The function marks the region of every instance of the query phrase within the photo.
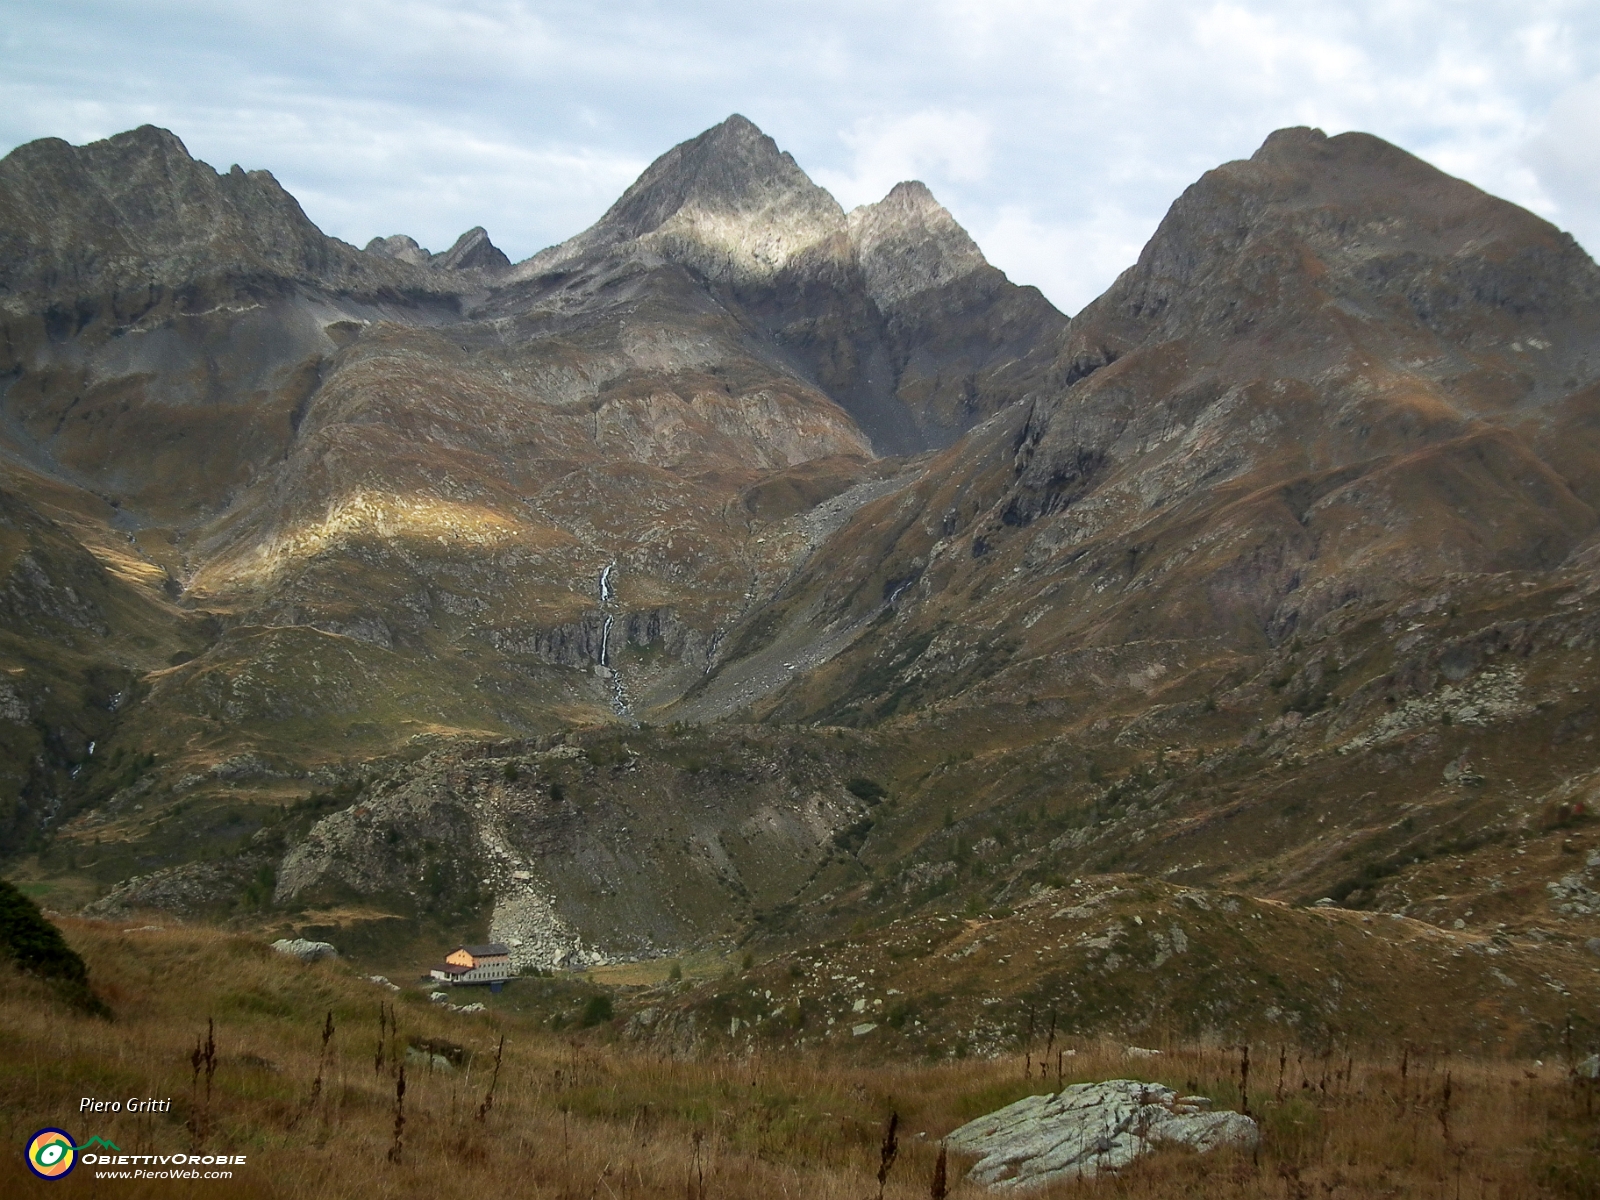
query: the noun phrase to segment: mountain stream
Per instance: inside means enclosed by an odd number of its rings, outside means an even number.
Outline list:
[[[631,710],[624,683],[619,672],[611,666],[609,659],[609,640],[614,618],[613,614],[608,610],[614,606],[616,595],[612,580],[616,570],[616,562],[606,564],[600,574],[598,585],[599,599],[602,615],[602,633],[597,665],[597,674],[611,686],[611,706],[619,717],[631,717]]]

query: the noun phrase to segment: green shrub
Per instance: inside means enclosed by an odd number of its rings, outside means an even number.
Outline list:
[[[277,880],[275,870],[269,863],[261,867],[253,878],[243,889],[242,900],[245,907],[252,909],[259,909],[269,905],[273,897]]]
[[[0,879],[0,958],[9,958],[18,969],[50,982],[67,1001],[84,1012],[109,1018],[110,1010],[90,988],[87,968],[80,956],[68,946],[58,929],[45,918],[37,905],[7,880]]]
[[[875,804],[883,800],[888,794],[887,790],[880,784],[870,778],[860,777],[855,777],[846,782],[846,790],[859,799],[869,804]]]
[[[597,994],[590,997],[584,1005],[580,1020],[580,1027],[587,1028],[608,1022],[613,1019],[613,1004],[610,996],[605,994]]]

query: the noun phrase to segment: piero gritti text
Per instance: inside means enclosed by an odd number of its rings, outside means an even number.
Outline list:
[[[131,1097],[120,1099],[103,1100],[91,1097],[84,1097],[80,1100],[79,1113],[165,1113],[171,1110],[172,1100],[168,1097],[163,1099]]]

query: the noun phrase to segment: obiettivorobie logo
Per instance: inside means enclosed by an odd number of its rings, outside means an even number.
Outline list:
[[[178,1166],[245,1165],[246,1155],[196,1155],[180,1153],[168,1155],[126,1154],[115,1143],[96,1136],[79,1146],[70,1134],[60,1128],[43,1128],[30,1137],[27,1149],[28,1164],[35,1175],[45,1179],[60,1179],[70,1173],[78,1163],[100,1166]],[[155,1177],[155,1173],[140,1170],[135,1177]],[[173,1173],[161,1171],[162,1178]]]
[[[79,1151],[97,1147],[108,1148],[120,1153],[120,1147],[101,1138],[92,1138],[81,1146],[75,1145],[72,1136],[62,1129],[46,1128],[36,1132],[29,1141],[27,1155],[29,1166],[37,1176],[47,1179],[59,1179],[69,1174],[77,1163]]]

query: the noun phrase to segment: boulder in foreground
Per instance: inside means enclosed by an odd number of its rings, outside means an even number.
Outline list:
[[[1122,1079],[1071,1085],[1058,1094],[1030,1096],[955,1129],[945,1140],[951,1150],[981,1156],[966,1177],[972,1182],[996,1191],[1018,1191],[1116,1170],[1162,1143],[1177,1143],[1203,1153],[1224,1145],[1252,1149],[1260,1138],[1255,1121],[1239,1112],[1209,1112],[1210,1101],[1203,1097],[1182,1097],[1163,1085]]]
[[[336,948],[330,943],[299,938],[281,939],[272,943],[272,948],[278,952],[306,962],[318,961],[324,958],[339,957]]]

